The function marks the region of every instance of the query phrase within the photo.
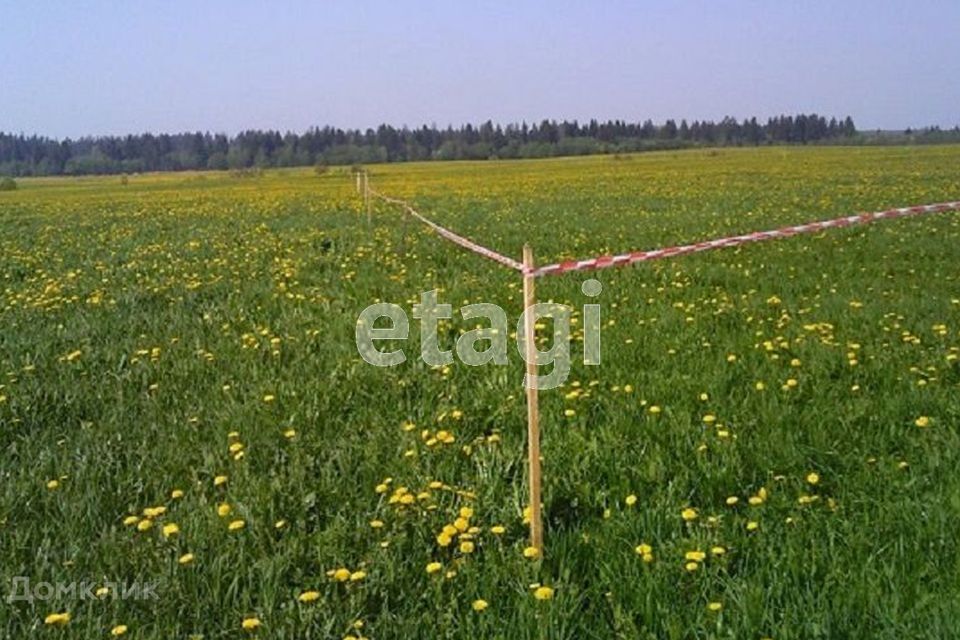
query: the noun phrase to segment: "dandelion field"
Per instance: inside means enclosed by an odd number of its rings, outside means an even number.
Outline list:
[[[580,283],[592,276],[602,285],[602,364],[587,367],[576,359],[582,335],[574,323],[573,368],[564,387],[541,393],[545,554],[526,553],[523,364],[511,340],[509,366],[429,368],[418,357],[419,332],[413,323],[402,366],[378,369],[360,360],[353,337],[360,310],[379,300],[411,305],[432,288],[455,310],[439,336],[445,349],[473,325],[455,311],[473,301],[500,304],[515,322],[521,306],[520,276],[441,240],[394,207],[377,202],[370,226],[348,170],[274,170],[257,177],[212,173],[23,180],[0,203],[0,636],[175,638],[949,638],[960,628],[960,215],[949,213],[880,223],[612,270],[538,279],[538,298],[583,307]],[[537,161],[401,164],[369,167],[373,185],[456,231],[512,257],[529,241],[539,262],[648,248],[898,206],[956,200],[960,191],[960,146],[937,147],[732,149]],[[7,598],[16,577],[49,584],[93,583],[95,597]],[[124,598],[108,584],[155,583],[157,599]]]

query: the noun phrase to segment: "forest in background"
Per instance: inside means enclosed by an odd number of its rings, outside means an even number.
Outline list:
[[[859,133],[851,117],[829,118],[815,114],[771,117],[763,124],[755,118],[738,120],[729,116],[718,121],[667,120],[663,123],[590,120],[586,123],[545,120],[537,124],[511,124],[503,126],[488,121],[480,125],[410,128],[381,125],[375,129],[312,128],[303,133],[250,130],[231,136],[204,132],[87,137],[60,140],[34,135],[0,133],[0,176],[90,175],[209,169],[213,170],[332,165],[433,160],[467,160],[533,158],[596,154],[610,154],[704,146],[754,146],[774,144],[930,143],[960,141],[960,129],[942,131],[936,127],[887,135]]]

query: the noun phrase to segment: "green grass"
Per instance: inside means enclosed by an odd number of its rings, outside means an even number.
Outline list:
[[[958,538],[960,441],[960,214],[892,221],[597,273],[604,293],[590,301],[579,292],[585,273],[539,279],[538,299],[603,305],[603,363],[593,368],[575,362],[566,387],[541,393],[546,551],[543,560],[525,559],[525,413],[521,362],[511,340],[510,366],[430,368],[418,359],[418,326],[413,323],[404,365],[384,370],[363,363],[353,343],[356,317],[379,299],[409,305],[431,288],[456,309],[470,301],[500,303],[515,322],[521,303],[519,276],[437,238],[393,207],[378,204],[369,227],[348,174],[287,171],[240,179],[223,174],[132,176],[125,187],[117,178],[20,180],[18,191],[0,194],[0,588],[6,597],[15,576],[51,583],[157,582],[158,600],[70,598],[0,603],[0,637],[99,638],[124,623],[131,638],[590,638],[948,638],[960,627]],[[700,151],[540,161],[371,166],[374,187],[413,202],[426,215],[510,256],[530,241],[540,262],[658,246],[895,206],[960,198],[960,147]],[[465,507],[473,508],[474,553],[437,545],[436,536]],[[169,508],[146,533],[122,521],[160,504]],[[474,326],[456,315],[440,332],[444,346]],[[398,486],[430,495],[411,506],[388,503]],[[427,446],[421,430],[453,432],[454,444]],[[326,574],[341,567],[367,575],[341,584]],[[709,555],[693,572],[685,569],[684,554],[695,549]],[[66,610],[72,618],[63,628],[44,625],[45,615]],[[535,582],[555,588],[552,601],[532,597]],[[263,622],[256,634],[240,629],[244,617]],[[160,528],[173,521],[181,533],[165,540]],[[651,544],[653,562],[644,562],[634,549]],[[308,589],[321,593],[313,604],[296,601]],[[227,448],[237,440],[245,447],[240,461]],[[476,598],[490,603],[482,614],[470,608]]]

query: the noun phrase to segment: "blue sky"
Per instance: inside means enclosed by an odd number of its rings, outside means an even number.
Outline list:
[[[814,111],[828,115],[852,115],[861,128],[894,128],[932,124],[952,127],[960,123],[960,1],[810,0],[805,2],[730,0],[694,2],[545,2],[289,1],[107,1],[0,0],[0,130],[57,136],[191,130],[235,132],[249,127],[299,131],[316,124],[363,128],[385,122],[397,125],[530,121],[546,118],[709,119]]]

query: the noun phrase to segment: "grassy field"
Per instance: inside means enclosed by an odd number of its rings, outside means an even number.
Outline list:
[[[456,309],[467,302],[496,302],[516,319],[521,305],[519,276],[435,237],[394,207],[378,204],[369,227],[347,171],[270,171],[258,178],[205,173],[27,181],[0,202],[0,636],[68,638],[128,638],[775,638],[951,638],[960,630],[960,213],[892,221],[594,274],[605,287],[596,300],[581,295],[582,273],[538,280],[539,299],[603,305],[602,365],[575,363],[565,387],[541,393],[546,551],[543,558],[525,558],[525,415],[521,361],[511,342],[510,366],[430,368],[417,358],[418,332],[413,324],[404,365],[383,370],[363,363],[353,342],[357,315],[376,300],[410,305],[431,288]],[[528,240],[540,262],[658,246],[845,214],[960,198],[960,147],[698,151],[564,160],[372,166],[372,184],[455,230],[513,257]],[[474,326],[456,315],[441,328],[442,346]],[[123,582],[155,585],[156,598],[122,598]],[[29,578],[35,599],[9,598],[20,578]],[[43,583],[79,586],[49,598]]]

